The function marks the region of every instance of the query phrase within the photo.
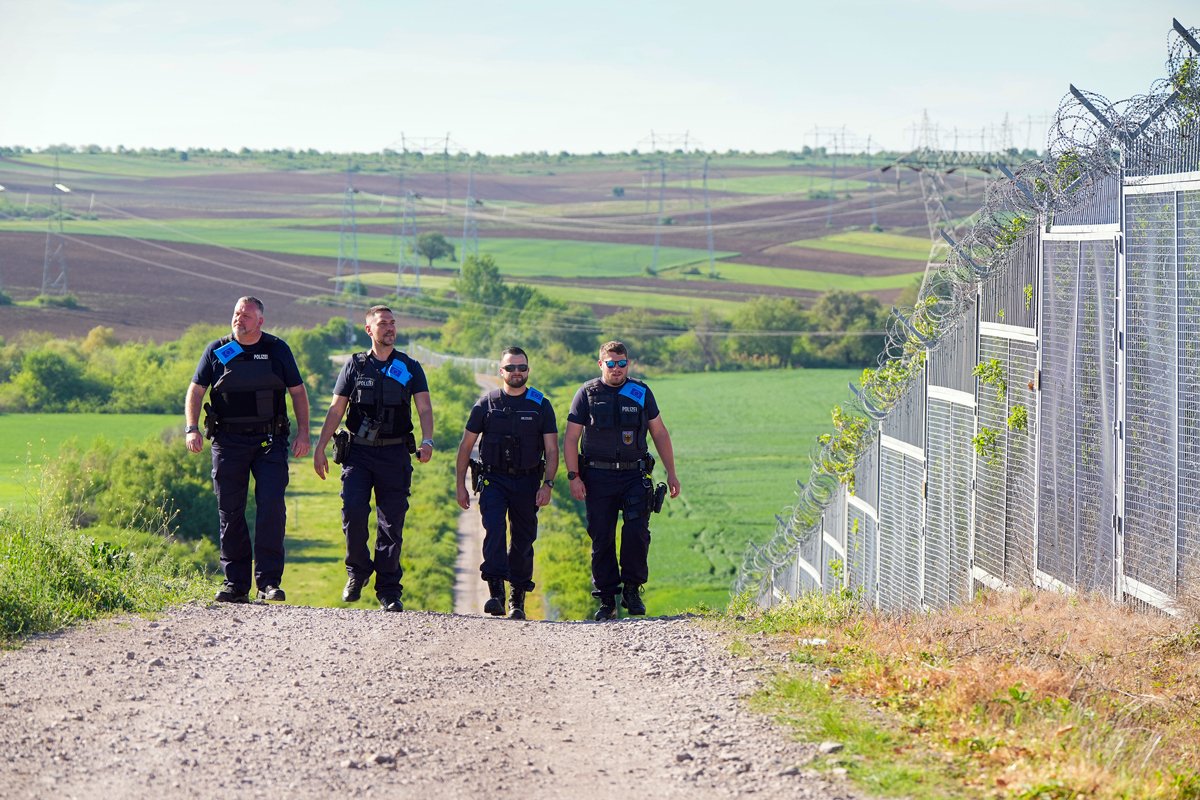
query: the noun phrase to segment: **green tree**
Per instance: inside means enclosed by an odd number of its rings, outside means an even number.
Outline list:
[[[799,332],[808,329],[808,320],[798,300],[790,297],[759,297],[743,305],[735,314],[732,320],[732,329],[735,335],[731,337],[729,346],[732,354],[743,359],[773,365],[792,366],[794,357],[794,346]]]
[[[507,297],[507,290],[493,257],[487,254],[477,257],[472,255],[463,261],[459,275],[452,286],[461,301],[496,308],[504,305]]]
[[[826,335],[807,335],[801,346],[801,361],[806,364],[836,366],[844,365],[855,366],[873,363],[883,348],[884,334],[868,332],[882,331],[888,313],[876,298],[846,291],[835,291],[824,294],[808,312],[810,329],[837,332]]]
[[[416,249],[417,254],[428,260],[428,266],[432,268],[434,259],[448,258],[452,262],[455,258],[455,247],[439,232],[427,232],[419,235],[417,240]]]

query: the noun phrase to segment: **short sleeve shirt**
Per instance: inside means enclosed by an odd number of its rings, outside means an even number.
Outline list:
[[[489,405],[488,399],[491,393],[487,393],[482,396],[472,408],[465,427],[467,431],[477,434],[485,433],[484,424]],[[543,396],[539,411],[543,434],[557,434],[557,424],[554,411],[548,399]],[[501,391],[498,405],[505,408],[516,409],[525,404],[528,390],[521,395],[513,397]]]
[[[285,386],[291,388],[303,383],[296,361],[289,347],[282,339],[268,334],[262,334],[258,342],[252,345],[243,345],[243,350],[249,357],[264,356],[271,361],[272,370],[283,380]],[[225,367],[215,354],[215,350],[227,343],[228,339],[219,339],[208,344],[200,359],[192,380],[196,384],[207,388],[215,383],[225,373]]]
[[[568,416],[568,421],[585,426],[590,425],[591,417],[586,389],[591,385],[599,384],[602,389],[614,395],[618,395],[625,386],[613,387],[603,383],[602,379],[597,379],[585,384],[577,391],[572,401]],[[643,403],[647,421],[652,421],[659,416],[660,412],[652,391],[642,383],[635,383],[646,391]]]
[[[335,383],[334,395],[344,397],[352,397],[360,375],[358,363],[355,358],[350,358],[343,366]],[[402,361],[412,376],[407,385],[411,395],[429,391],[427,378],[420,363],[403,352],[395,351],[395,361]],[[367,359],[378,369],[382,369],[386,362],[380,361],[368,353]]]

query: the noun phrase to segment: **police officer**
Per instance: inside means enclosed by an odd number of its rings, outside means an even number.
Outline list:
[[[552,406],[540,391],[527,385],[529,377],[528,357],[523,349],[513,346],[503,351],[500,367],[502,388],[486,393],[471,410],[457,454],[456,481],[458,504],[465,510],[471,506],[465,479],[472,449],[481,435],[478,491],[481,514],[485,531],[481,577],[488,584],[490,595],[483,611],[496,617],[505,615],[505,580],[511,584],[509,618],[525,619],[525,593],[533,589],[533,545],[537,535],[537,510],[549,503],[558,463],[557,424]],[[506,553],[506,528],[511,528],[511,542]]]
[[[202,444],[198,422],[204,396],[211,386],[211,404],[206,404],[205,434],[211,439],[212,474],[219,512],[221,566],[226,580],[214,599],[221,602],[248,603],[252,566],[258,599],[284,601],[287,597],[280,586],[284,565],[284,541],[286,518],[285,489],[288,484],[288,446],[289,430],[285,394],[291,395],[298,431],[290,452],[299,458],[308,454],[310,448],[308,396],[292,352],[283,340],[262,331],[265,307],[260,299],[248,295],[237,300],[231,323],[232,334],[210,343],[201,357],[185,399],[185,441],[189,452],[200,453]],[[250,475],[255,477],[256,522],[253,552],[245,515]]]
[[[564,440],[564,456],[571,493],[576,500],[585,501],[588,534],[592,541],[593,595],[601,602],[595,620],[615,619],[617,615],[616,594],[622,593],[622,604],[631,615],[644,615],[646,610],[640,595],[648,576],[647,556],[650,541],[649,520],[653,491],[650,476],[653,464],[645,443],[648,432],[666,471],[670,497],[677,497],[680,490],[669,433],[662,420],[653,394],[645,384],[628,378],[629,357],[625,344],[612,340],[599,348],[601,377],[587,382],[578,390],[571,404]],[[619,567],[615,543],[618,512],[623,518]]]
[[[384,611],[403,611],[400,556],[413,468],[409,454],[416,453],[420,462],[429,462],[433,449],[433,417],[429,389],[423,368],[416,360],[395,349],[396,327],[392,310],[379,304],[366,311],[365,329],[372,342],[371,350],[353,355],[342,368],[313,456],[314,471],[323,481],[329,470],[325,449],[343,417],[347,415],[347,430],[340,435],[349,441],[348,451],[342,459],[342,519],[347,551],[345,561],[348,577],[342,596],[344,602],[356,602],[374,572],[376,595]],[[377,530],[373,560],[368,547],[368,520],[372,489],[375,493]],[[418,448],[413,433],[411,407],[415,403],[423,436]]]

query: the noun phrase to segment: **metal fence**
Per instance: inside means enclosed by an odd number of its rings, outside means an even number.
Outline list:
[[[967,601],[978,588],[1023,586],[1108,593],[1117,600],[1171,612],[1176,597],[1200,581],[1200,124],[1200,83],[1183,85],[1179,66],[1158,106],[1143,97],[1133,110],[1072,89],[1044,161],[1007,182],[980,216],[1002,219],[956,249],[956,302],[927,303],[925,309],[946,308],[933,330],[919,326],[917,311],[896,327],[904,332],[889,343],[902,380],[857,390],[857,408],[870,423],[852,467],[839,468],[830,448],[772,542],[750,551],[736,589],[754,589],[763,605],[805,591],[858,590],[867,604],[884,610],[920,611]],[[1176,22],[1181,42],[1167,68],[1198,58],[1200,43]],[[1076,114],[1097,120],[1089,151]],[[1010,222],[1016,214],[1031,221],[1026,229]]]

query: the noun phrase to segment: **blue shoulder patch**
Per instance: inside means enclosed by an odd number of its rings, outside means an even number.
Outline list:
[[[214,353],[220,362],[224,365],[237,356],[245,351],[236,340],[232,340],[225,345],[214,350]]]
[[[640,406],[644,405],[646,392],[645,388],[630,381],[627,381],[623,388],[617,394],[627,397],[635,401]]]
[[[397,359],[389,362],[387,366],[384,370],[384,375],[395,380],[402,385],[406,386],[411,379],[412,375],[403,361]]]
[[[535,388],[531,387],[528,387],[526,393],[526,398],[536,405],[540,406],[544,398],[543,393]]]

